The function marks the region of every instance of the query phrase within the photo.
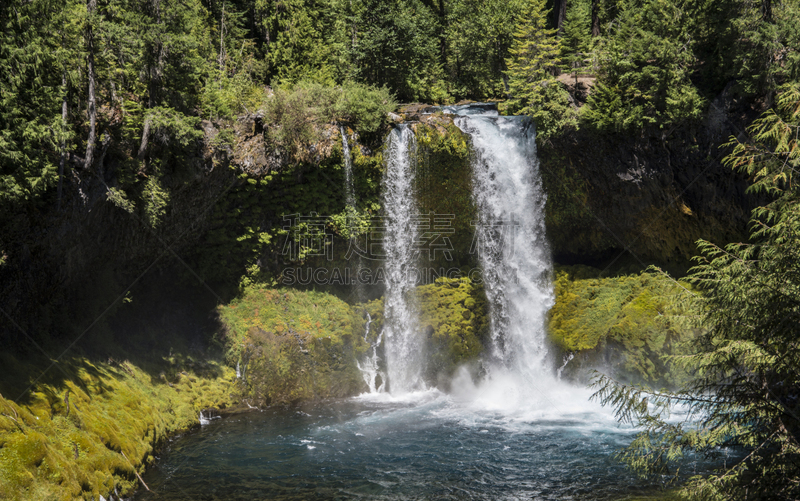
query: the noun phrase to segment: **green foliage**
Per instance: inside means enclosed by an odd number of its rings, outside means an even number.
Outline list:
[[[560,41],[562,67],[566,72],[584,73],[591,68],[593,43],[591,35],[591,0],[580,0],[568,3],[566,17],[563,27],[563,34]]]
[[[415,303],[419,308],[419,325],[422,332],[429,341],[427,377],[434,382],[438,375],[452,376],[460,365],[475,361],[481,352],[489,330],[489,318],[487,314],[485,294],[482,286],[471,283],[468,279],[455,279],[439,278],[432,284],[418,287],[415,291]]]
[[[0,397],[0,498],[15,501],[38,499],[96,499],[116,491],[127,497],[140,487],[136,475],[155,462],[156,447],[170,436],[197,426],[199,411],[208,407],[224,408],[234,403],[230,394],[233,389],[234,374],[232,369],[213,363],[196,364],[185,357],[174,356],[161,361],[156,376],[129,362],[92,363],[84,358],[58,362],[58,375],[67,374],[70,379],[53,382],[37,382],[22,403]],[[3,352],[2,365],[20,375],[40,374],[43,367],[29,366]],[[27,386],[11,388],[7,377],[2,382],[4,390],[19,392]]]
[[[155,141],[166,147],[185,147],[202,138],[203,134],[198,128],[200,119],[196,117],[188,116],[176,110],[165,107],[154,107],[148,111],[145,120],[151,122],[151,133]]]
[[[358,132],[368,137],[372,136],[385,124],[387,113],[396,109],[396,103],[386,88],[375,88],[352,82],[336,87],[310,82],[303,82],[289,87],[283,87],[275,89],[274,95],[264,103],[267,120],[270,125],[269,135],[271,140],[287,152],[294,159],[302,161],[310,161],[305,155],[314,149],[313,145],[320,141],[323,125],[333,122],[351,124]]]
[[[332,121],[349,124],[360,134],[368,137],[377,133],[385,125],[387,113],[395,111],[397,106],[396,100],[387,87],[375,87],[348,81],[342,84],[340,94],[331,116]]]
[[[599,45],[600,76],[589,99],[585,117],[600,130],[632,131],[648,126],[669,130],[688,120],[698,119],[704,111],[705,102],[689,77],[697,61],[693,51],[694,44],[687,12],[680,1],[672,0],[646,0],[642,2],[623,1],[616,27]]]
[[[706,332],[698,338],[692,354],[674,358],[675,364],[693,372],[693,378],[677,393],[664,393],[621,385],[601,375],[596,381],[598,399],[615,407],[619,417],[644,428],[638,438],[622,454],[623,459],[643,474],[662,473],[688,449],[709,453],[723,446],[739,446],[745,448],[746,458],[709,477],[695,477],[683,490],[696,499],[791,499],[800,496],[798,461],[800,453],[796,430],[800,429],[800,403],[797,398],[800,378],[796,328],[800,301],[800,250],[800,196],[787,171],[797,168],[796,141],[800,120],[800,92],[789,86],[779,98],[779,108],[766,114],[751,127],[752,145],[738,145],[727,160],[734,168],[754,173],[755,186],[777,196],[771,203],[754,211],[752,243],[733,243],[723,248],[700,240],[701,254],[690,278],[704,294],[695,300],[702,311],[699,324]],[[690,407],[692,422],[668,422],[669,411],[677,402]]]
[[[349,340],[362,329],[363,320],[344,302],[328,294],[319,292],[270,289],[261,285],[255,285],[245,289],[241,296],[227,305],[219,307],[218,311],[226,331],[225,341],[228,352],[228,361],[234,364],[240,359],[245,348],[245,339],[250,329],[254,327],[281,335],[296,332],[316,338],[327,338],[334,344],[340,345]]]
[[[214,19],[220,20],[214,23],[212,35],[212,46],[216,49],[215,60],[207,62],[201,77],[204,83],[198,97],[202,115],[211,119],[228,118],[257,109],[267,92],[263,84],[267,74],[268,61],[258,57],[256,45],[245,27],[249,22],[244,12],[236,9],[236,5],[224,0],[216,5],[220,12],[215,12]],[[249,6],[241,6],[246,10],[250,10]]]
[[[62,84],[62,78],[73,71],[66,62],[73,54],[66,43],[59,47],[64,38],[74,36],[77,30],[75,17],[80,15],[73,5],[61,6],[59,2],[42,0],[34,2],[10,1],[0,6],[0,203],[30,201],[54,185],[57,177],[58,147],[60,141],[71,139],[72,132],[68,124],[61,121],[61,102],[68,90]],[[41,18],[60,25],[56,31],[53,25],[41,22]]]
[[[336,2],[328,0],[292,0],[280,2],[257,0],[254,3],[255,12],[267,41],[266,58],[270,66],[270,73],[276,83],[287,84],[306,80],[329,85],[341,80],[346,62],[341,60],[347,35],[340,19],[341,11]]]
[[[360,0],[361,7],[357,18],[358,28],[349,51],[354,68],[354,74],[357,79],[376,86],[387,86],[395,91],[400,99],[406,101],[424,100],[430,102],[444,102],[448,100],[442,65],[438,57],[440,50],[437,36],[438,22],[426,4],[419,0]]]
[[[752,178],[754,182],[750,189],[756,192],[762,192],[774,196],[780,196],[794,189],[794,175],[800,165],[800,144],[798,144],[798,131],[800,123],[800,84],[795,83],[784,86],[777,100],[777,108],[768,110],[747,129],[752,141],[742,142],[736,137],[732,137],[725,147],[733,147],[733,151],[725,160],[726,165],[743,172]]]
[[[513,36],[517,20],[526,2],[521,0],[461,0],[450,2],[447,15],[447,63],[446,68],[450,83],[450,93],[457,98],[484,99],[488,97],[504,97],[507,92],[505,85],[506,58],[514,39]]]
[[[530,0],[517,19],[513,45],[509,51],[510,56],[507,60],[510,93],[511,97],[505,104],[504,111],[515,114],[524,114],[532,117],[537,127],[537,137],[545,139],[566,127],[577,125],[576,112],[570,107],[568,93],[553,75],[560,62],[559,57],[559,42],[555,36],[556,30],[547,28],[547,16],[544,0]]]
[[[740,0],[731,3],[725,28],[728,33],[729,46],[718,47],[727,57],[719,63],[719,72],[738,79],[743,91],[747,93],[770,96],[782,84],[800,80],[800,7],[797,2],[784,0],[780,1],[765,1],[757,2]]]

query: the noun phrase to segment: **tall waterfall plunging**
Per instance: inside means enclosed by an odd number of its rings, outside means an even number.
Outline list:
[[[545,367],[545,325],[547,312],[555,302],[551,281],[552,267],[546,236],[544,219],[545,197],[540,178],[536,153],[534,124],[526,117],[499,117],[495,111],[473,106],[452,107],[446,111],[460,115],[454,122],[460,129],[471,136],[474,150],[473,171],[473,192],[478,211],[476,242],[490,311],[492,345],[490,367],[499,365],[522,376],[525,380],[551,373]]]
[[[414,190],[416,141],[413,130],[404,123],[392,131],[386,140],[385,151],[386,169],[383,180],[383,205],[385,212],[384,244],[386,288],[384,307],[384,323],[383,332],[389,389],[394,393],[404,393],[426,387],[422,378],[422,362],[418,348],[420,341],[413,307],[409,304],[416,281],[415,267],[417,254],[412,246],[417,239],[415,216],[417,212]]]
[[[348,211],[355,209],[356,203],[354,186],[353,182],[352,165],[351,155],[346,131],[344,127],[340,125],[340,130],[342,141],[345,176],[345,201]]]
[[[517,400],[527,398],[519,393],[530,390],[536,381],[544,377],[552,378],[552,371],[546,365],[546,314],[555,301],[551,281],[552,270],[544,225],[545,196],[539,176],[534,124],[527,117],[500,117],[495,110],[478,104],[445,108],[446,112],[458,115],[454,123],[471,138],[474,154],[472,165],[473,199],[478,210],[472,251],[478,255],[489,307],[491,341],[483,360],[489,380],[504,380],[504,393],[514,392]],[[413,187],[415,171],[415,142],[412,128],[402,124],[390,134],[385,148],[384,203],[387,219],[385,244],[387,283],[384,325],[388,383],[392,393],[401,393],[424,387],[421,376],[424,354],[418,351],[422,341],[415,323],[415,311],[408,301],[417,277],[412,272],[416,259],[412,244],[417,238],[414,220],[416,205]],[[466,381],[463,376],[455,381]]]

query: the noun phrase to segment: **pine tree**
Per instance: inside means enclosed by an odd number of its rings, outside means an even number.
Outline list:
[[[586,73],[591,61],[592,40],[591,33],[591,9],[590,0],[579,0],[569,3],[566,15],[566,20],[563,26],[563,34],[560,41],[562,66],[564,70],[575,74],[576,80],[579,73]]]
[[[461,98],[482,99],[486,97],[504,97],[508,94],[506,70],[506,61],[509,49],[512,45],[516,21],[525,2],[521,0],[458,0],[450,3],[447,18],[447,69],[453,94]]]
[[[75,2],[64,3],[46,0],[4,2],[0,7],[0,205],[6,202],[32,201],[56,184],[59,160],[70,135],[69,127],[62,121],[63,104],[73,83],[74,69],[70,64],[79,58],[76,50],[77,32],[75,20],[80,14]]]
[[[268,41],[266,54],[270,67],[269,72],[275,83],[289,83],[308,80],[331,84],[342,78],[344,73],[339,55],[343,50],[343,45],[347,38],[344,32],[345,26],[339,25],[334,3],[330,0],[289,0],[278,2],[255,2],[265,30]]]
[[[530,115],[536,124],[539,137],[546,138],[567,126],[576,124],[575,111],[570,107],[568,93],[553,75],[560,63],[559,55],[560,49],[555,30],[547,28],[547,17],[544,0],[531,0],[518,18],[514,35],[514,40],[507,63],[508,69],[510,98],[504,107],[508,112]]]
[[[763,0],[759,1],[739,0],[734,7],[730,28],[735,38],[731,52],[726,46],[719,49],[728,52],[727,68],[719,68],[723,70],[735,70],[731,76],[737,78],[742,89],[746,93],[765,95],[769,104],[777,87],[787,82],[800,80],[800,3],[786,0],[782,1]]]
[[[388,87],[397,93],[398,98],[404,101],[425,100],[431,102],[442,102],[449,98],[444,83],[444,72],[439,58],[438,19],[420,0],[405,1],[395,0],[356,0],[361,4],[357,21],[356,42],[350,49],[354,79],[371,85]]]
[[[641,2],[624,0],[614,30],[606,36],[599,48],[599,77],[590,97],[585,115],[600,130],[634,131],[649,128],[661,129],[664,137],[685,121],[700,118],[706,103],[689,77],[697,61],[693,51],[694,44],[689,15],[679,0],[645,0]]]

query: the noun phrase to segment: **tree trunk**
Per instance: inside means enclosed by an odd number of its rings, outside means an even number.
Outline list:
[[[561,37],[563,30],[563,25],[565,21],[566,17],[567,3],[568,0],[554,0],[553,15],[553,24],[557,31],[557,35]]]
[[[64,93],[62,103],[62,118],[61,131],[60,154],[60,158],[58,174],[58,184],[57,195],[58,199],[57,206],[58,211],[60,211],[62,198],[64,168],[66,160],[66,129],[68,109],[67,98],[67,75],[66,70],[63,70],[62,77],[62,87]]]
[[[225,70],[225,50],[224,41],[225,27],[224,23],[225,7],[223,3],[220,27],[220,41],[219,60],[220,80]]]
[[[768,22],[772,22],[772,0],[762,0],[762,11],[763,19]]]
[[[598,37],[600,34],[599,8],[599,0],[592,0],[592,6],[591,4],[592,9],[591,13],[592,21],[592,37]]]
[[[96,9],[96,0],[87,0],[88,19],[87,32],[87,61],[88,95],[89,134],[87,144],[84,168],[88,169],[92,167],[96,138],[96,106],[95,83],[94,53],[93,40],[93,30],[92,26]]]
[[[137,158],[142,163],[145,159],[145,155],[147,148],[149,140],[151,125],[151,118],[147,117],[144,124],[141,142],[138,153]],[[140,166],[140,170],[144,167]]]

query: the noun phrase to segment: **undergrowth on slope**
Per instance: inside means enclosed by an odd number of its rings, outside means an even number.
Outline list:
[[[202,362],[173,354],[163,360],[164,369],[157,377],[127,361],[93,362],[83,357],[59,362],[49,370],[64,378],[57,382],[45,380],[34,385],[16,401],[9,399],[25,390],[4,380],[4,396],[0,396],[0,498],[12,500],[55,500],[94,499],[116,492],[120,495],[129,495],[140,485],[136,475],[154,462],[156,448],[169,436],[197,425],[200,411],[209,407],[224,408],[233,404],[232,390],[235,376],[232,370],[215,362]],[[0,361],[5,370],[21,374],[39,374],[42,368],[20,362],[7,353],[2,353]]]

